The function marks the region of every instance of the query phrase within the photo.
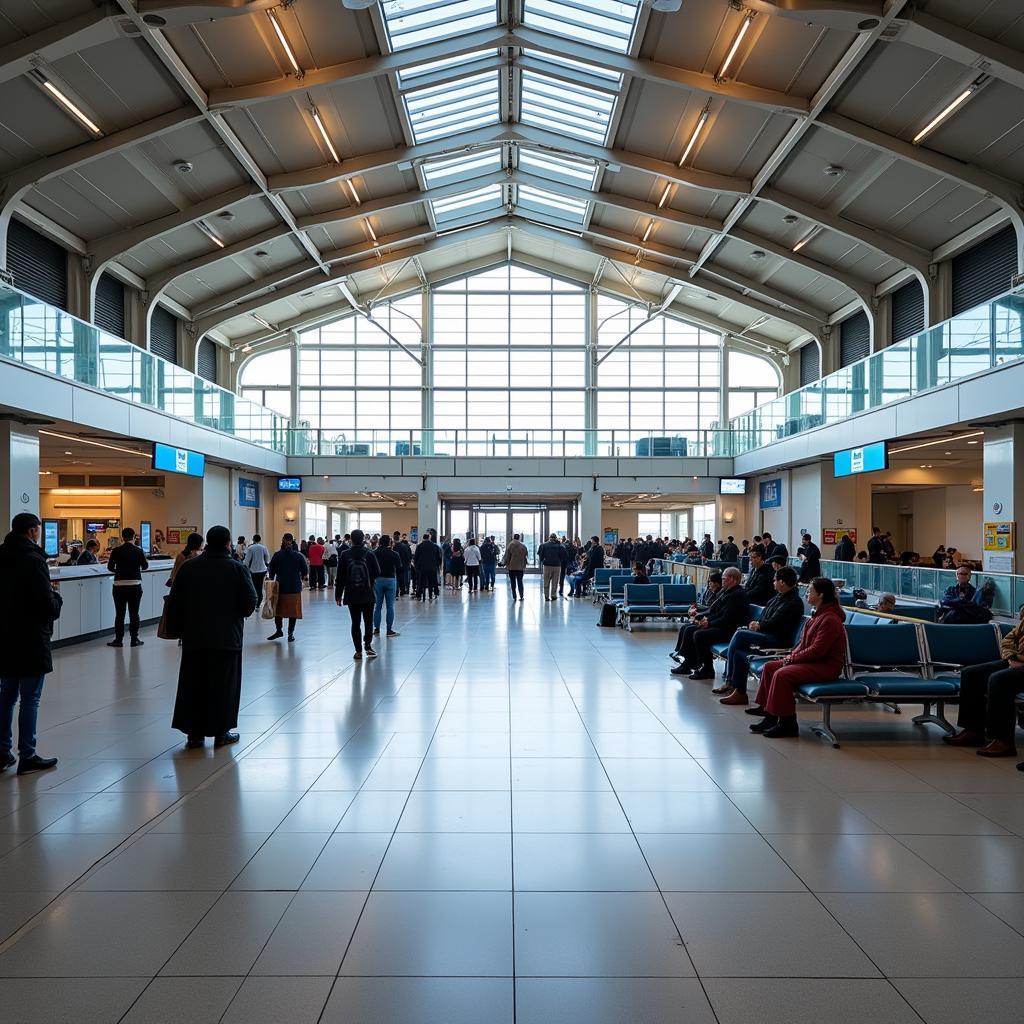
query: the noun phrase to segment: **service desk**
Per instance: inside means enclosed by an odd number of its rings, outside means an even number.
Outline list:
[[[82,641],[113,632],[114,607],[112,593],[113,576],[103,563],[92,565],[79,566],[71,565],[50,567],[50,579],[57,584],[63,601],[61,616],[54,626],[53,640],[56,645]],[[173,559],[150,561],[150,568],[142,573],[143,594],[140,607],[140,618],[144,624],[151,624],[159,620],[168,588],[166,584],[173,566]]]

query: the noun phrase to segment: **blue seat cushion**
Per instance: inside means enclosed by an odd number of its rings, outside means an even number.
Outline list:
[[[650,614],[661,613],[662,609],[660,605],[634,605],[623,605],[623,611],[630,614]]]
[[[811,699],[856,697],[865,697],[869,695],[869,689],[866,685],[855,680],[837,680],[829,682],[804,684],[797,687],[797,692],[803,696]]]
[[[711,650],[713,654],[723,656],[727,652],[729,645],[728,643],[718,643],[712,645]]]
[[[870,684],[871,690],[880,696],[898,696],[926,698],[931,696],[936,697],[945,697],[956,696],[959,692],[959,685],[953,682],[936,679],[927,680],[911,677],[894,677],[876,682],[872,680]]]

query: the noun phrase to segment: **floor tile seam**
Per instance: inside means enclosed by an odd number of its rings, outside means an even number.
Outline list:
[[[993,796],[997,797],[1011,794],[989,793],[956,793],[946,792],[945,794],[962,806],[989,821],[1009,834],[1024,837],[1024,826],[1020,832],[1015,832],[1001,824],[989,815],[984,813],[966,802],[961,798],[971,796]]]

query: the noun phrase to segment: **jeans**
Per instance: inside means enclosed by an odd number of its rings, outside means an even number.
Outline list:
[[[9,754],[13,745],[13,735],[12,731],[14,706],[20,700],[18,723],[18,752],[22,759],[31,758],[36,752],[36,732],[38,711],[45,675],[24,677],[6,677],[0,680],[0,754]]]
[[[1015,738],[1015,694],[1024,691],[1024,669],[1009,668],[1005,660],[965,667],[961,670],[958,727],[983,735],[989,740],[999,740],[1013,746]]]
[[[142,594],[142,585],[117,586],[115,584],[112,588],[115,611],[115,638],[119,641],[123,641],[124,635],[124,621],[126,609],[128,614],[130,635],[133,640],[137,639],[140,626],[140,618],[139,611]]]
[[[513,570],[509,569],[507,573],[509,581],[509,585],[513,600],[516,600],[516,593],[518,587],[518,596],[521,601],[524,598],[523,585],[524,570]]]
[[[746,693],[749,673],[750,651],[752,646],[757,645],[763,647],[774,648],[782,646],[774,636],[749,629],[740,629],[734,634],[727,652],[725,678],[738,692]]]
[[[481,563],[481,581],[483,589],[494,588],[496,577],[496,563]]]
[[[386,629],[390,633],[394,625],[395,613],[395,601],[397,590],[397,579],[390,577],[377,577],[374,582],[375,602],[373,613],[373,629],[380,629],[382,613],[386,602]]]
[[[351,618],[351,634],[356,653],[361,651],[363,646],[369,649],[372,645],[372,622],[374,606],[371,602],[362,604],[352,604],[348,605]]]

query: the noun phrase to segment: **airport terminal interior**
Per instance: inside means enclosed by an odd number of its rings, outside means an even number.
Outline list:
[[[0,1019],[6,1024],[943,1024],[1024,1018],[1024,567],[1015,556],[1024,498],[1024,0],[0,0],[0,522],[0,735]]]

